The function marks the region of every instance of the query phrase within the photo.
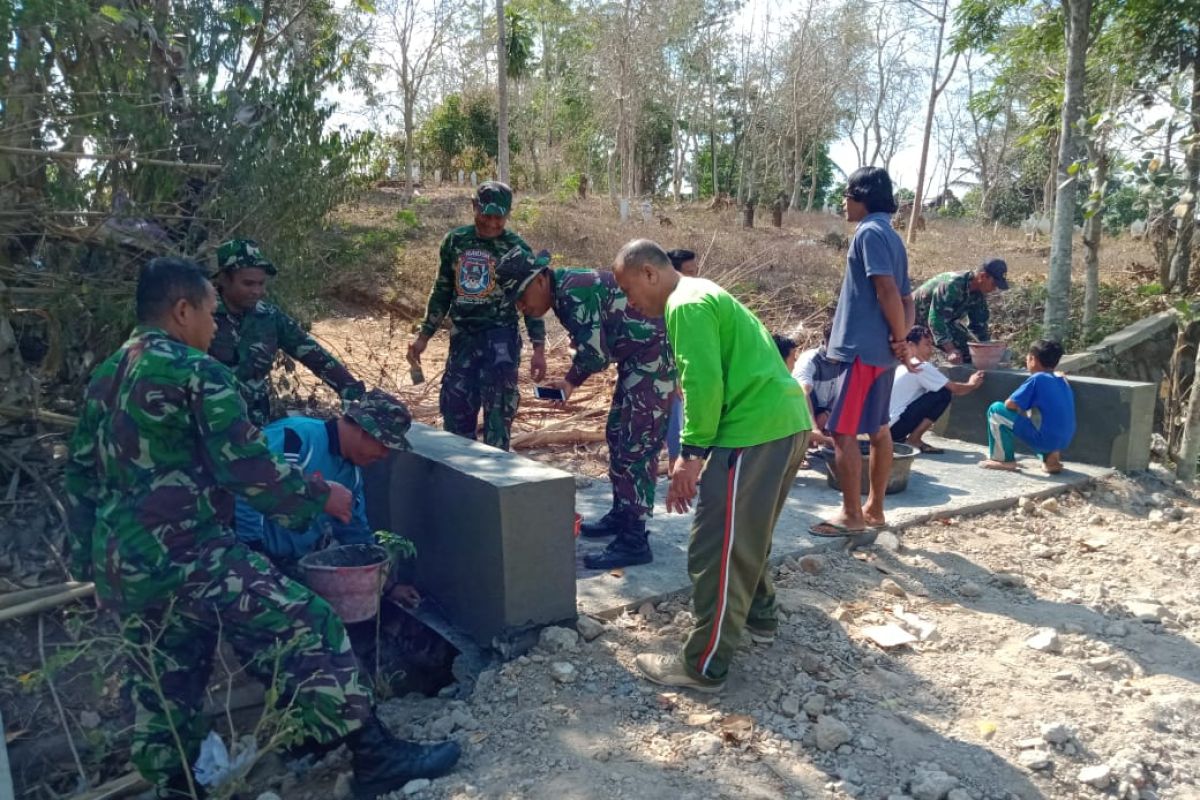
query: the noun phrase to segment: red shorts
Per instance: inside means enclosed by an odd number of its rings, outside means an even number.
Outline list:
[[[838,380],[837,390],[826,426],[827,432],[844,435],[873,434],[890,422],[890,399],[895,371],[895,367],[881,367],[864,364],[859,357],[851,363],[841,362],[841,374]]]

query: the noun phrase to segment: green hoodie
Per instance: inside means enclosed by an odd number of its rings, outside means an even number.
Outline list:
[[[813,427],[801,387],[791,376],[769,332],[753,313],[717,284],[704,279],[683,277],[666,302],[665,315],[669,339],[675,354],[684,395],[685,424],[681,436],[684,445],[733,448],[747,447],[781,439]]]

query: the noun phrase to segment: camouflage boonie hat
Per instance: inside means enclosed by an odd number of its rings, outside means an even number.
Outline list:
[[[405,434],[410,430],[412,418],[409,410],[399,399],[379,389],[371,389],[359,400],[352,403],[345,413],[347,417],[359,425],[371,437],[392,450],[401,451],[412,450]]]
[[[255,241],[248,239],[234,239],[222,243],[219,247],[217,253],[218,270],[233,272],[239,269],[251,267],[263,269],[267,274],[273,276],[277,274],[277,268],[264,255]]]
[[[480,208],[480,213],[487,215],[507,216],[510,212],[512,207],[513,194],[510,186],[498,181],[486,181],[478,187],[476,199]]]
[[[534,257],[529,256],[519,247],[515,247],[502,257],[496,269],[497,283],[510,303],[515,303],[528,285],[542,270],[549,268],[551,257],[549,251],[543,250]]]

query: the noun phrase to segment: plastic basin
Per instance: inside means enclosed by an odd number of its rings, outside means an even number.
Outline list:
[[[904,491],[907,487],[912,465],[918,452],[916,448],[902,443],[893,443],[893,460],[885,494],[894,494]],[[861,494],[865,495],[869,493],[870,486],[869,463],[869,442],[859,441],[860,451],[862,455]],[[826,463],[827,475],[827,483],[831,488],[841,491],[836,477],[834,459],[830,458]]]
[[[1008,347],[1005,342],[990,341],[992,342],[968,342],[973,366],[979,370],[987,370],[997,368],[1003,359]]]
[[[380,546],[368,544],[355,544],[330,547],[304,556],[299,563],[304,572],[305,581],[309,588],[328,602],[344,623],[355,623],[372,619],[378,613],[381,592],[388,573],[387,552]]]

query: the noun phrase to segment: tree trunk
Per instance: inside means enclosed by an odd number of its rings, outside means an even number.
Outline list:
[[[405,163],[405,184],[403,195],[405,201],[410,201],[413,196],[414,162],[414,150],[413,141],[415,133],[414,113],[415,98],[407,91],[403,93],[403,116],[405,139],[404,153]]]
[[[1063,0],[1068,10],[1067,33],[1067,66],[1064,97],[1061,119],[1057,190],[1052,231],[1046,308],[1044,318],[1044,335],[1055,341],[1062,342],[1068,333],[1073,224],[1077,182],[1067,171],[1076,160],[1078,138],[1074,124],[1079,118],[1084,97],[1086,56],[1092,0]]]
[[[1193,58],[1192,67],[1191,125],[1191,140],[1185,152],[1185,159],[1187,176],[1181,213],[1176,215],[1179,220],[1178,234],[1170,269],[1171,282],[1181,294],[1186,295],[1190,289],[1190,259],[1195,228],[1196,196],[1200,189],[1200,55]]]
[[[1089,143],[1089,160],[1092,165],[1092,193],[1098,195],[1099,199],[1094,207],[1090,208],[1091,216],[1084,221],[1083,245],[1085,249],[1085,296],[1083,316],[1084,336],[1089,336],[1093,331],[1098,314],[1099,296],[1099,256],[1102,234],[1103,198],[1110,166],[1109,154],[1102,145]]]
[[[498,168],[500,182],[509,183],[509,125],[507,79],[507,48],[504,6],[504,0],[496,0],[497,30],[497,92],[498,114]]]
[[[812,212],[814,205],[817,185],[819,178],[818,160],[820,148],[819,144],[814,142],[812,149],[812,154],[810,166],[810,179],[807,200],[805,208],[805,212]]]
[[[797,211],[801,210],[801,199],[803,191],[803,184],[804,146],[801,138],[798,134],[793,155],[793,179],[790,206],[790,210]]]
[[[922,212],[925,179],[929,147],[938,97],[947,85],[960,57],[956,55],[943,83],[939,87],[939,74],[947,17],[949,10],[949,0],[941,4],[941,12],[932,68],[931,88],[923,134],[923,139],[914,199],[906,234],[906,243],[911,246],[915,242],[917,230],[917,221]]]

